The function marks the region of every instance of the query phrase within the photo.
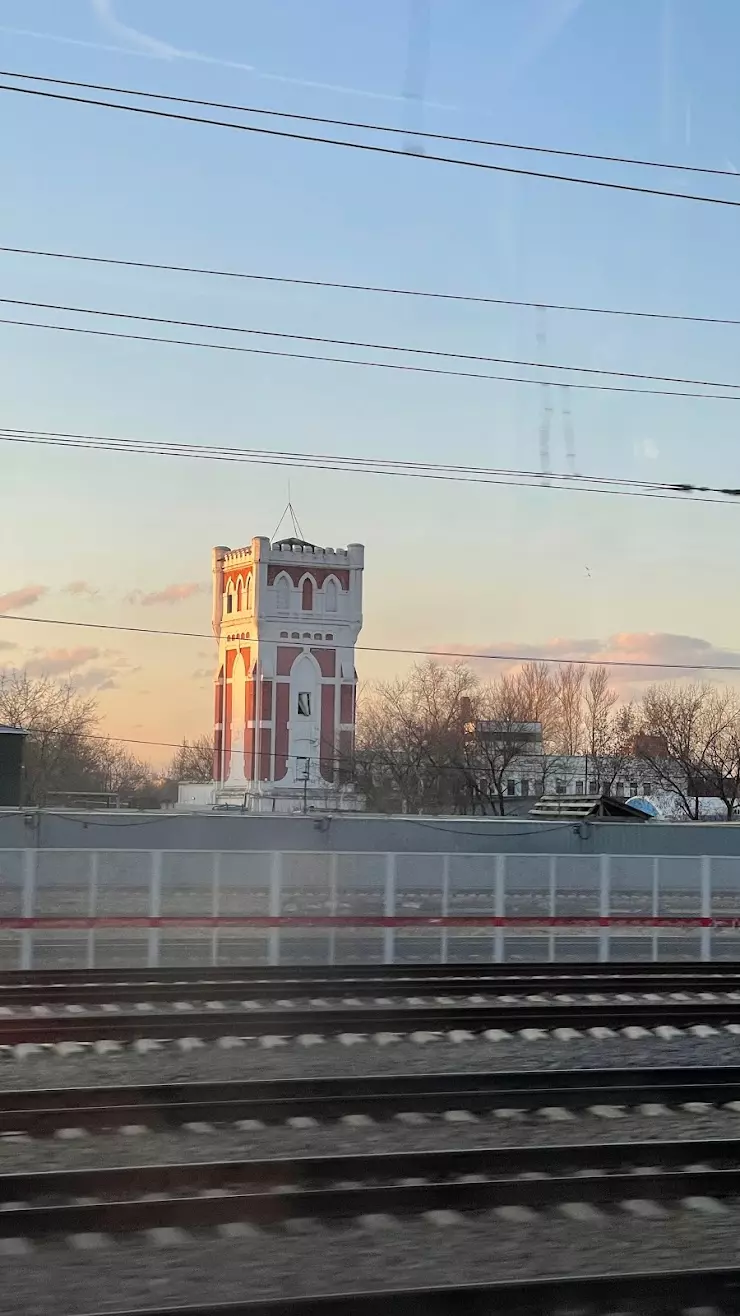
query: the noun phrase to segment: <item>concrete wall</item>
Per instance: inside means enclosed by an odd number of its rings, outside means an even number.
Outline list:
[[[203,850],[353,852],[478,853],[587,855],[704,856],[740,857],[740,824],[649,822],[645,823],[601,822],[582,824],[515,818],[348,816],[257,816],[211,813],[136,813],[124,811],[77,813],[60,811],[0,810],[0,849],[8,849]]]

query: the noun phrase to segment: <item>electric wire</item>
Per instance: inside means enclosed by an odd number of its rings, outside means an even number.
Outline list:
[[[740,383],[679,376],[669,376],[644,372],[637,372],[514,358],[362,340],[346,339],[234,325],[197,321],[61,303],[53,303],[0,296],[0,304],[36,309],[50,310],[79,315],[94,316],[182,328],[188,328],[280,339],[327,346],[334,346],[432,357],[469,362],[512,366],[522,368],[584,374],[652,382],[668,383],[715,389],[740,389]],[[542,330],[538,335],[538,343],[545,349],[545,339]]]
[[[430,131],[417,128],[412,129],[366,121],[349,120],[277,110],[273,108],[174,95],[147,90],[74,80],[0,69],[0,77],[9,77],[20,80],[99,91],[167,102],[303,122],[453,143],[568,158],[730,178],[737,180],[737,172],[729,169],[582,151]]]
[[[425,152],[410,152],[404,149],[374,143],[351,141],[313,134],[292,132],[282,129],[215,119],[94,98],[0,83],[0,91],[74,104],[106,108],[163,120],[178,121],[234,130],[266,137],[332,146],[388,157],[399,157],[406,160],[412,159],[425,163],[441,163],[474,170],[566,183],[624,193],[675,199],[734,209],[740,208],[740,200],[618,182],[536,170],[478,160],[469,160]]]
[[[0,426],[0,443],[4,442],[135,455],[228,462],[327,471],[342,474],[370,475],[523,488],[541,488],[540,472],[433,464],[324,454],[300,453],[164,442],[17,430]],[[729,506],[728,498],[740,498],[740,488],[701,486],[685,483],[672,484],[559,472],[548,476],[548,488],[565,491]],[[706,493],[720,494],[722,497],[702,497]]]
[[[75,252],[65,252],[0,244],[0,253],[37,257],[72,262],[83,262],[118,267],[206,276],[227,279],[242,280],[394,296],[527,309],[540,309],[582,314],[645,319],[682,323],[740,327],[740,318],[691,315],[678,313],[548,302],[541,300],[531,301],[425,289],[398,287],[232,270],[112,257]]]
[[[405,363],[333,356],[318,353],[296,352],[264,347],[248,347],[240,344],[207,342],[203,340],[186,340],[158,335],[135,334],[118,330],[107,330],[26,320],[0,316],[0,324],[11,325],[64,333],[119,340],[170,345],[230,353],[235,353],[305,361],[318,361],[336,364],[409,373],[520,384],[539,387],[544,383],[556,384],[562,381],[535,379],[477,371],[459,370]],[[629,385],[585,383],[581,381],[571,381],[570,388],[579,390],[661,397],[673,397],[736,402],[740,401],[740,394],[709,393],[683,389],[642,388]],[[726,385],[740,390],[740,384]]]
[[[508,663],[539,663],[558,666],[608,667],[651,670],[740,672],[740,664],[704,663],[672,663],[651,661],[601,658],[572,658],[524,654],[418,648],[386,646],[354,645],[356,651],[369,653],[429,657],[436,659],[448,658],[470,662],[489,661]],[[0,612],[0,622],[6,621],[97,630],[120,633],[141,634],[214,641],[211,633],[172,630],[160,628],[32,616]],[[336,647],[311,640],[311,648]]]

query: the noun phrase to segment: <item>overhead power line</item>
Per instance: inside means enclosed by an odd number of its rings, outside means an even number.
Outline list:
[[[62,728],[47,727],[40,724],[17,728],[25,731],[27,735],[56,736],[62,739],[70,740],[101,741],[108,744],[112,742],[142,746],[163,747],[179,750],[193,748],[192,743],[185,738],[178,742],[170,742],[145,738],[133,738],[110,733],[103,734],[86,731],[73,731]],[[332,763],[335,767],[347,762],[346,756],[325,753],[319,750],[321,763]],[[287,753],[279,756],[288,760],[304,760],[306,756]],[[353,762],[362,762],[362,755],[356,752],[353,756]],[[77,793],[84,796],[86,792],[82,790]]]
[[[465,379],[472,379],[540,386],[544,383],[561,384],[562,380],[532,379],[523,377],[395,362],[349,358],[309,352],[297,352],[261,347],[250,347],[229,343],[219,343],[125,332],[26,320],[9,317],[0,317],[0,324],[94,337],[178,346],[222,352],[254,355],[306,361],[318,361],[350,366]],[[740,391],[736,394],[711,393],[682,389],[644,388],[627,385],[586,383],[579,381],[570,381],[571,389],[663,397],[674,397],[736,402],[740,401]],[[740,390],[740,384],[725,385]]]
[[[594,375],[717,389],[740,389],[740,383],[601,368],[496,356],[361,340],[352,340],[235,325],[192,321],[183,319],[66,304],[51,303],[0,296],[0,304],[36,309],[42,309],[87,316],[93,316],[167,326],[285,340],[326,346],[362,349],[487,364],[505,365],[522,368]]]
[[[375,122],[352,120],[282,111],[267,107],[181,96],[140,89],[39,75],[0,69],[0,76],[52,85],[99,91],[157,101],[230,111],[298,122],[303,122],[387,134],[405,138],[409,137],[513,151],[687,173],[731,178],[736,181],[739,175],[734,170],[618,155],[613,155],[454,134],[381,124]]]
[[[654,320],[684,323],[740,327],[740,318],[690,315],[686,314],[561,303],[549,303],[542,300],[532,301],[433,290],[350,283],[339,281],[220,269],[210,267],[179,265],[153,261],[142,261],[72,252],[64,252],[0,245],[0,253],[12,254],[147,270],[208,276],[212,277],[406,297],[538,310],[549,310],[573,313]]]
[[[672,663],[600,658],[575,658],[452,650],[356,645],[355,649],[359,652],[427,657],[438,659],[447,658],[469,661],[492,661],[510,663],[541,663],[558,666],[608,667],[655,670],[740,672],[740,664],[716,664]],[[74,620],[56,619],[0,612],[0,622],[9,621],[126,633],[197,639],[213,641],[213,634]],[[334,647],[311,640],[311,648]]]
[[[557,472],[548,476],[549,484],[543,487],[540,473],[527,470],[358,457],[311,452],[307,453],[130,439],[104,436],[28,430],[0,426],[0,442],[6,442],[134,455],[217,461],[328,471],[344,474],[387,476],[537,489],[548,488],[577,492],[695,502],[726,506],[731,505],[726,500],[740,498],[740,487],[698,486],[693,484],[643,481],[620,477],[589,476],[571,472]],[[722,496],[706,498],[703,494],[718,494]]]
[[[567,183],[619,192],[683,200],[723,207],[740,208],[740,200],[618,182],[536,170],[478,160],[469,160],[437,154],[410,152],[406,149],[374,143],[351,141],[307,133],[291,132],[283,129],[216,119],[89,97],[0,83],[0,91],[8,92],[68,103],[106,108],[159,119],[183,122],[228,129],[273,138],[327,145],[389,157],[398,157],[428,163],[441,163],[468,169]]]

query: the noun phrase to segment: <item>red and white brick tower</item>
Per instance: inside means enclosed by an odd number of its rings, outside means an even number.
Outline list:
[[[346,549],[323,548],[293,537],[272,542],[266,537],[254,537],[249,546],[234,550],[221,546],[213,549],[213,628],[219,647],[215,689],[214,774],[217,804],[237,803],[253,812],[292,812],[312,807],[326,809],[358,808],[358,799],[343,781],[342,763],[350,757],[354,746],[356,681],[354,649],[362,624],[363,545],[352,544]]]

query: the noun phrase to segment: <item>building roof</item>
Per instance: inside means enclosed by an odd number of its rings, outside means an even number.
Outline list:
[[[633,807],[622,800],[612,796],[596,795],[558,795],[543,795],[528,815],[531,817],[543,819],[558,818],[580,821],[586,819],[611,818],[644,822],[649,821],[649,816],[643,811]]]
[[[8,725],[0,724],[0,735],[12,735],[12,734],[25,736],[29,733],[25,729]]]
[[[273,549],[280,549],[301,547],[313,551],[319,551],[318,546],[299,538],[293,537],[289,537],[275,541],[271,545]]]

